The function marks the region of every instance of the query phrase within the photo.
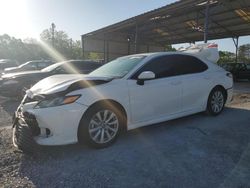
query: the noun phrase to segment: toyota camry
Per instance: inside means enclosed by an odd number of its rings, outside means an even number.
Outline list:
[[[102,148],[110,145],[117,139],[122,129],[129,130],[181,117],[200,112],[206,112],[211,115],[215,116],[219,114],[223,111],[224,105],[232,100],[233,83],[231,74],[215,64],[218,59],[218,51],[216,45],[200,45],[177,52],[161,52],[131,55],[118,58],[108,63],[97,69],[88,75],[58,75],[49,77],[42,80],[35,85],[30,89],[26,91],[26,95],[15,113],[13,129],[13,142],[15,146],[25,151],[32,151],[38,145],[59,145],[70,144],[78,142],[82,143],[86,143],[97,148]]]

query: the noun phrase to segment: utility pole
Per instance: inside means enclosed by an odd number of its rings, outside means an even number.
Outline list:
[[[207,43],[208,38],[208,34],[209,20],[209,7],[210,1],[208,0],[206,5],[205,16],[204,31],[204,43]]]
[[[69,41],[70,45],[71,56],[73,59],[73,41],[71,37]]]
[[[56,26],[53,22],[51,25],[52,31],[52,47],[54,47],[54,46],[55,42],[54,44],[55,39],[54,35]]]

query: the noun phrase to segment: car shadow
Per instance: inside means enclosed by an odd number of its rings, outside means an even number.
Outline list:
[[[218,187],[234,168],[248,144],[250,143],[250,110],[231,108],[227,107],[221,115],[214,117],[208,116],[201,113],[153,125],[132,130],[122,134],[114,145],[103,149],[94,149],[84,145],[77,144],[65,146],[45,147],[41,147],[39,152],[32,156],[26,155],[22,155],[20,168],[19,170],[21,177],[27,177],[37,187],[90,187],[107,187],[111,186],[116,187],[127,187],[131,185],[136,186],[157,187]]]

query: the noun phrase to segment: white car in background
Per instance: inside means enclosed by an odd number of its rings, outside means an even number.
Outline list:
[[[37,144],[42,145],[59,145],[70,144],[78,142],[83,142],[99,148],[106,147],[115,141],[122,129],[129,130],[205,111],[212,115],[218,115],[223,110],[225,103],[232,101],[233,86],[232,75],[214,63],[218,60],[218,53],[217,46],[213,44],[206,44],[191,47],[179,52],[166,52],[139,54],[122,57],[108,63],[99,68],[88,75],[60,75],[48,77],[39,82],[26,92],[26,95],[18,108],[14,119],[13,142],[15,146],[25,151],[32,151]]]

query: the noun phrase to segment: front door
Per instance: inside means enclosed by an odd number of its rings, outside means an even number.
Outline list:
[[[181,111],[181,104],[182,86],[182,82],[181,77],[175,75],[174,67],[171,60],[171,55],[165,55],[153,59],[148,62],[129,79],[128,80],[128,85],[130,98],[130,102],[131,114],[133,123],[137,123],[145,121],[155,120],[163,118]],[[146,71],[151,71],[155,73],[156,77],[155,79],[145,81],[143,85],[137,85],[137,79],[140,73]]]

